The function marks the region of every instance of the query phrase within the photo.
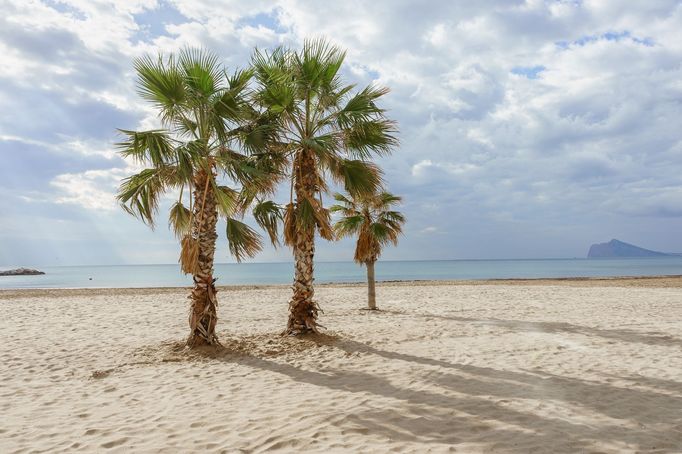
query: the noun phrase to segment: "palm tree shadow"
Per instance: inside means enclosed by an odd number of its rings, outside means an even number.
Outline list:
[[[614,380],[626,381],[631,383],[631,385],[642,385],[651,388],[675,394],[682,397],[682,381],[669,380],[639,375],[629,376],[621,376],[610,374],[604,374]]]
[[[471,323],[484,326],[494,326],[516,331],[548,333],[558,334],[565,333],[599,337],[606,339],[632,343],[641,343],[649,345],[664,346],[682,348],[682,339],[668,334],[656,333],[643,333],[639,331],[620,329],[604,329],[572,324],[564,322],[547,322],[490,318],[478,318],[436,314],[409,314],[413,316],[422,317],[428,319],[440,319],[465,323]],[[408,315],[404,312],[392,310],[381,311],[388,314]]]
[[[291,365],[250,356],[243,364],[262,370],[287,376],[294,381],[344,392],[364,394],[370,394],[376,397],[401,401],[406,411],[364,409],[345,415],[339,420],[335,418],[338,424],[363,427],[388,439],[409,442],[454,444],[469,441],[481,441],[485,434],[494,431],[497,436],[523,443],[537,443],[541,445],[551,446],[554,428],[545,432],[529,433],[496,427],[494,421],[504,421],[515,424],[523,420],[530,426],[537,427],[542,425],[538,417],[509,409],[501,409],[493,403],[477,398],[459,398],[425,391],[402,388],[393,384],[390,380],[365,372],[335,369],[322,372],[301,369]],[[564,431],[578,431],[578,425],[562,421],[559,430]],[[468,415],[457,414],[457,408],[478,407],[481,414],[476,414],[470,411]],[[574,448],[588,447],[587,441],[576,438]]]
[[[545,372],[531,371],[524,373],[480,367],[468,364],[455,364],[447,361],[380,349],[349,339],[339,338],[334,346],[346,352],[372,354],[391,360],[398,360],[453,370],[476,376],[474,380],[458,375],[442,374],[442,380],[435,380],[440,386],[449,387],[455,391],[475,395],[490,395],[502,398],[528,399],[533,398],[560,400],[590,408],[616,418],[645,419],[650,422],[667,422],[664,409],[672,410],[682,407],[682,382],[650,379],[650,383],[667,386],[667,390],[677,394],[661,393],[653,391],[616,387],[603,383],[560,376]],[[632,401],[643,401],[651,403],[644,409],[633,410]],[[641,377],[640,381],[648,381],[647,377]],[[500,387],[501,381],[506,385]]]
[[[384,405],[364,408],[341,419],[341,424],[359,425],[392,440],[423,443],[491,443],[492,439],[504,440],[504,444],[493,444],[489,447],[505,452],[524,450],[519,446],[547,448],[552,445],[552,452],[573,452],[587,449],[603,442],[624,443],[644,450],[654,446],[665,449],[682,448],[682,434],[671,432],[669,426],[682,428],[682,415],[677,410],[682,407],[682,397],[648,391],[622,388],[600,383],[535,371],[517,372],[460,364],[380,349],[345,338],[323,338],[321,343],[348,353],[371,355],[438,368],[429,371],[425,379],[430,386],[430,390],[399,386],[393,381],[378,374],[344,369],[305,370],[295,366],[254,356],[242,357],[244,365],[286,376],[294,381],[344,392],[369,394],[382,399],[399,400],[400,410],[389,409]],[[617,420],[623,424],[584,422],[577,418],[573,420],[545,417],[532,412],[521,411],[507,406],[509,402],[524,403],[531,399],[543,404],[549,402],[555,405],[582,407]],[[639,424],[633,429],[633,421]],[[556,440],[564,440],[559,446]]]

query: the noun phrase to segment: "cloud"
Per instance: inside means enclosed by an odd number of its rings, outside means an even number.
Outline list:
[[[82,173],[74,174],[65,174],[59,175],[52,180],[51,185],[61,192],[55,199],[56,203],[61,204],[65,203],[70,204],[76,204],[88,210],[100,210],[113,211],[119,208],[115,200],[115,191],[119,184],[121,179],[127,177],[127,172],[123,169],[118,171],[98,170],[90,170]]]
[[[0,203],[5,215],[26,220],[44,210],[69,222],[87,215],[101,228],[99,212],[109,213],[106,222],[128,232],[138,228],[111,200],[117,181],[129,171],[128,164],[114,156],[115,128],[149,128],[159,124],[154,112],[137,98],[131,60],[139,54],[174,51],[186,45],[201,45],[216,51],[231,69],[247,64],[254,46],[299,45],[305,37],[325,35],[349,51],[343,75],[359,85],[378,82],[391,88],[384,105],[400,126],[401,145],[391,157],[379,159],[391,190],[404,196],[408,224],[400,248],[387,250],[385,258],[526,257],[583,255],[586,245],[603,238],[622,237],[663,250],[682,250],[682,222],[679,165],[682,160],[682,66],[682,6],[675,0],[624,3],[613,0],[556,1],[488,0],[477,2],[434,1],[425,6],[409,0],[362,2],[167,0],[23,2],[7,1],[0,22],[0,152],[3,158],[0,186],[14,198]],[[323,259],[350,259],[347,249],[321,243],[317,255]],[[266,251],[265,259],[287,259],[287,252]],[[13,229],[16,244],[27,244],[30,238]],[[447,233],[430,242],[426,229]]]

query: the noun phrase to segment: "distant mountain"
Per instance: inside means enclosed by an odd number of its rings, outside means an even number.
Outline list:
[[[678,254],[665,253],[646,249],[614,239],[606,243],[594,244],[590,247],[587,258],[621,257],[653,257],[674,256]]]

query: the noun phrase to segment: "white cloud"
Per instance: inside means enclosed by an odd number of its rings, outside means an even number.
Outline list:
[[[541,247],[556,244],[555,231],[565,235],[559,255],[577,255],[576,249],[603,233],[610,238],[622,231],[635,238],[657,231],[664,250],[682,249],[682,240],[676,232],[681,227],[679,162],[682,158],[682,103],[682,6],[679,1],[623,2],[612,0],[554,1],[411,2],[406,1],[341,2],[204,0],[23,2],[7,2],[4,20],[0,18],[0,100],[6,108],[0,114],[0,141],[41,148],[55,155],[110,160],[111,169],[92,170],[55,168],[50,179],[61,204],[114,211],[113,193],[124,168],[114,155],[115,128],[157,128],[155,112],[141,102],[135,91],[131,59],[145,53],[170,52],[186,45],[206,46],[219,53],[230,69],[246,64],[254,46],[299,45],[304,37],[324,35],[348,50],[346,74],[360,85],[374,81],[392,88],[384,105],[400,124],[402,145],[392,157],[381,160],[390,187],[411,202],[404,207],[411,222],[429,218],[427,227],[452,232],[447,238],[460,254],[474,256],[483,249],[513,255],[540,254]],[[417,258],[449,249],[405,239],[396,254]],[[530,237],[539,244],[536,251],[510,246],[515,235],[521,241]],[[164,9],[173,9],[177,19],[163,24],[153,22]],[[320,246],[320,255],[335,258],[332,247]],[[157,30],[153,35],[141,40],[141,29]],[[541,68],[531,78],[523,69]]]
[[[76,204],[87,210],[100,211],[112,211],[120,209],[115,198],[116,189],[123,178],[129,175],[125,169],[115,169],[111,170],[92,170],[75,174],[60,174],[51,181],[51,185],[60,192],[53,198],[57,204]]]

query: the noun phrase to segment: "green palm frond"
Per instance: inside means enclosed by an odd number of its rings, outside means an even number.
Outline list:
[[[369,225],[369,230],[372,238],[381,246],[385,245],[390,242],[397,244],[397,233],[386,224],[375,222]]]
[[[336,46],[321,38],[305,40],[301,52],[296,53],[294,57],[298,71],[296,81],[301,91],[327,91],[334,86],[334,82],[338,72],[342,66],[346,53]]]
[[[189,234],[191,227],[190,220],[191,222],[191,215],[190,210],[179,201],[174,203],[169,213],[169,226],[176,236],[179,239]]]
[[[160,111],[161,117],[166,123],[170,123],[178,109],[187,99],[185,80],[175,57],[171,55],[164,61],[160,55],[156,61],[150,56],[145,56],[134,60],[134,67],[138,75],[138,92],[143,98],[151,103]]]
[[[230,178],[241,183],[247,192],[251,193],[255,196],[261,194],[271,194],[274,190],[281,177],[281,164],[277,163],[274,154],[264,154],[248,156],[226,148],[222,148],[214,158],[215,164]]]
[[[298,200],[296,208],[297,208],[295,215],[296,223],[296,229],[299,231],[309,231],[315,228],[317,224],[317,218],[316,214],[315,199],[311,200],[310,198],[303,198],[302,200]]]
[[[346,129],[345,142],[345,147],[351,155],[365,160],[373,154],[382,155],[387,154],[399,143],[394,135],[397,131],[395,123],[390,120],[369,120],[355,121]]]
[[[336,232],[339,237],[344,237],[353,235],[358,233],[362,225],[366,221],[363,215],[358,214],[356,215],[344,216],[343,218],[335,223],[334,228]]]
[[[333,178],[339,183],[343,185],[346,190],[352,197],[359,198],[364,195],[376,193],[380,188],[382,184],[382,170],[375,164],[367,161],[346,159],[338,159],[330,162],[329,170]]]
[[[223,72],[219,64],[218,57],[214,54],[203,49],[191,48],[185,48],[180,51],[179,55],[178,62],[186,89],[190,92],[190,97],[194,102],[207,100],[218,91],[222,84],[223,80]]]
[[[402,202],[402,198],[398,196],[392,194],[388,192],[382,192],[377,197],[372,200],[376,200],[376,207],[386,209]],[[400,213],[394,212],[398,214]]]
[[[154,217],[158,208],[158,203],[161,196],[168,188],[177,187],[179,183],[177,176],[177,168],[172,166],[159,166],[161,167],[145,169],[123,180],[120,186],[117,194],[117,198],[126,212],[138,218],[151,227],[154,228]]]
[[[219,211],[224,217],[228,218],[234,215],[238,211],[239,203],[239,192],[227,186],[218,185],[212,180],[213,187]]]
[[[262,248],[262,242],[259,235],[250,227],[244,223],[232,218],[227,218],[227,223],[226,232],[229,250],[239,263],[245,258],[253,258]]]
[[[282,207],[272,201],[268,200],[266,201],[261,201],[254,206],[252,213],[254,218],[258,225],[266,231],[273,246],[280,246],[278,233],[279,225],[283,220]]]
[[[224,143],[234,136],[235,129],[229,129],[226,122],[234,122],[239,123],[251,116],[251,112],[247,97],[248,93],[248,86],[253,74],[252,70],[240,70],[235,72],[232,76],[226,76],[228,88],[217,91],[213,97],[210,105],[211,117],[214,131],[219,140]]]
[[[171,163],[176,159],[175,151],[174,147],[175,143],[165,130],[134,131],[119,129],[118,131],[125,136],[124,140],[115,144],[119,150],[120,155],[125,158],[130,157],[139,163],[149,165],[158,166]]]
[[[340,110],[336,116],[336,120],[340,128],[351,128],[357,122],[371,121],[377,117],[383,115],[384,109],[379,108],[375,102],[379,98],[389,93],[388,88],[374,86],[370,85],[349,99],[344,107]]]

